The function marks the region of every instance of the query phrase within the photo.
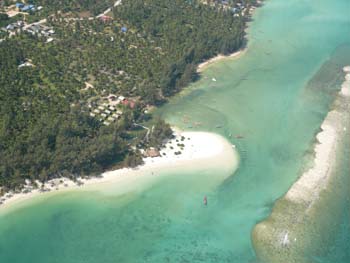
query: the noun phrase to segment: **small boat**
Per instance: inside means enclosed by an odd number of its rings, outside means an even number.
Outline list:
[[[241,135],[239,135],[234,136],[238,139],[243,139],[245,137]]]
[[[219,128],[223,128],[221,127],[223,126],[219,125],[214,126],[219,129]]]
[[[216,82],[217,81],[216,78],[212,78],[212,81]]]
[[[203,203],[206,207],[207,205],[207,196],[204,196]]]

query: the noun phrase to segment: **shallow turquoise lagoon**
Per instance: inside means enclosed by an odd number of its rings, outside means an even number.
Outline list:
[[[185,129],[202,130],[220,133],[236,145],[241,157],[241,163],[237,172],[229,176],[222,176],[220,169],[191,172],[180,171],[160,178],[147,186],[122,195],[109,191],[107,195],[104,191],[67,193],[40,200],[0,217],[0,262],[22,263],[33,262],[85,263],[110,262],[229,262],[237,263],[257,262],[251,240],[251,232],[255,224],[268,216],[275,201],[284,194],[309,163],[315,135],[329,109],[342,80],[341,67],[350,63],[350,0],[303,0],[293,1],[269,0],[255,15],[249,30],[248,51],[238,59],[228,59],[208,67],[201,79],[172,100],[158,112],[173,124]],[[342,223],[323,230],[332,232],[334,247],[325,247],[325,253],[315,255],[305,251],[300,251],[310,262],[339,263],[350,262],[349,200],[345,190],[334,203],[344,207]],[[203,195],[207,195],[209,202],[207,207],[202,206]],[[341,168],[348,175],[348,164],[345,159]],[[237,134],[244,138],[238,139]]]

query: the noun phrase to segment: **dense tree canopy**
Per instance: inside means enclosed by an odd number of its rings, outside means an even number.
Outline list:
[[[88,20],[71,19],[72,13],[87,11],[96,15],[115,1],[77,0],[62,0],[58,1],[32,0],[31,2],[45,7],[48,14],[46,24],[55,30],[54,40],[48,44],[45,37],[22,32],[0,42],[0,185],[9,188],[19,186],[26,178],[44,180],[63,175],[73,177],[80,175],[96,174],[115,164],[134,166],[142,162],[138,150],[133,150],[145,136],[145,131],[136,130],[134,123],[148,119],[142,111],[148,105],[157,105],[166,101],[167,97],[179,91],[197,77],[196,70],[197,64],[220,53],[227,54],[240,48],[244,43],[245,16],[234,16],[230,10],[196,1],[176,0],[125,0],[109,14],[110,18],[106,20],[98,19]],[[118,121],[109,126],[105,126],[96,118],[90,117],[88,106],[111,93],[121,95],[139,101],[136,107],[123,106],[123,115]],[[144,147],[161,145],[164,139],[172,135],[168,125],[162,121],[156,121],[149,140],[141,143]],[[1,15],[0,22],[7,21],[8,17]],[[86,83],[90,83],[94,87],[86,90]]]

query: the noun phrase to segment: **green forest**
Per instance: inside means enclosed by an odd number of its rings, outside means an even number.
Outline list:
[[[231,10],[190,0],[125,0],[108,14],[108,19],[72,19],[72,13],[67,16],[67,12],[80,12],[87,11],[96,14],[113,5],[113,1],[104,1],[62,0],[58,1],[32,0],[36,4],[50,7],[44,11],[48,14],[46,25],[55,31],[52,42],[48,43],[47,38],[22,31],[0,43],[0,186],[6,189],[20,187],[25,179],[45,181],[51,178],[63,176],[72,177],[95,175],[113,166],[134,166],[143,162],[138,147],[161,146],[163,140],[171,136],[170,127],[163,121],[144,113],[144,109],[153,105],[157,106],[167,101],[170,96],[178,92],[190,82],[198,78],[196,68],[199,63],[220,53],[229,54],[245,45],[244,32],[248,16],[234,17]],[[122,95],[137,102],[136,107],[121,106],[122,115],[120,119],[107,127],[97,118],[91,117],[89,106],[99,103],[108,94]],[[136,127],[134,123],[142,123],[147,126],[153,125],[154,129],[149,141],[144,141],[146,131]],[[86,83],[92,84],[93,88],[86,89]],[[9,19],[3,15],[2,21]],[[27,62],[30,66],[21,66]]]

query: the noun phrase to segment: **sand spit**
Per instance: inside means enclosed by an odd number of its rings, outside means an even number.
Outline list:
[[[0,211],[4,211],[16,204],[22,204],[36,196],[50,196],[57,193],[67,191],[85,191],[102,189],[113,184],[130,185],[140,177],[144,178],[157,176],[163,171],[183,169],[197,169],[214,168],[225,169],[230,175],[238,166],[239,158],[237,153],[229,142],[221,136],[212,133],[202,132],[183,132],[175,129],[175,138],[166,143],[165,147],[160,152],[161,156],[152,158],[150,157],[144,158],[144,165],[138,167],[134,169],[127,168],[110,171],[103,173],[100,177],[90,178],[91,179],[80,178],[75,182],[67,178],[53,179],[43,185],[39,188],[35,188],[29,183],[22,192],[18,193],[10,192],[4,195],[0,200],[1,202]]]
[[[327,233],[323,231],[325,227],[329,227],[329,222],[333,222],[337,218],[337,214],[342,212],[336,207],[327,207],[325,204],[331,200],[333,195],[327,194],[329,189],[335,189],[336,179],[339,174],[337,170],[337,155],[342,150],[344,139],[349,136],[350,126],[350,66],[343,69],[346,75],[344,82],[333,105],[333,109],[327,115],[321,126],[322,131],[318,133],[316,137],[318,142],[315,146],[314,162],[311,168],[303,173],[299,180],[295,182],[283,198],[277,201],[269,218],[261,223],[257,224],[253,231],[252,236],[254,247],[258,256],[263,262],[276,263],[284,262],[293,263],[299,263],[310,262],[305,255],[305,251],[311,249],[316,252],[320,246],[316,240],[322,240],[323,244],[332,239]],[[338,185],[337,191],[342,187]]]

